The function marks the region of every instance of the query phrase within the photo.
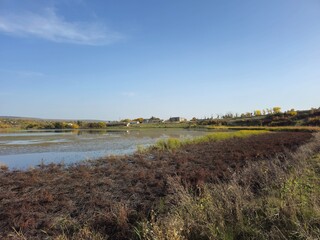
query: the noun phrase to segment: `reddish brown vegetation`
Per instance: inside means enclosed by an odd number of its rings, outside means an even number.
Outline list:
[[[72,225],[64,225],[64,233],[71,236],[76,229],[73,225],[86,225],[97,231],[114,239],[132,238],[132,226],[138,221],[148,216],[149,212],[161,197],[168,195],[171,191],[167,184],[167,177],[179,175],[185,186],[195,188],[204,183],[220,181],[228,181],[233,173],[240,171],[247,162],[266,160],[278,156],[284,156],[289,152],[294,151],[312,137],[311,133],[293,132],[264,134],[241,139],[237,138],[214,142],[210,142],[188,145],[172,152],[167,152],[152,150],[147,153],[137,153],[131,156],[115,157],[110,157],[84,164],[79,164],[67,167],[60,165],[49,165],[26,171],[0,171],[0,239],[7,238],[9,233],[13,232],[13,228],[21,232],[27,237],[38,239],[61,234],[62,220],[66,218],[76,224]]]

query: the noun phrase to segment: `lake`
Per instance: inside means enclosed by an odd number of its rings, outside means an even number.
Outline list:
[[[182,129],[146,129],[142,130],[115,131],[99,130],[44,130],[22,131],[4,133],[0,133],[0,165],[6,164],[11,169],[26,169],[38,165],[42,163],[46,164],[51,163],[62,163],[69,164],[84,160],[101,158],[105,156],[116,155],[130,154],[136,151],[139,146],[146,147],[152,145],[160,139],[165,139],[171,137],[182,139],[191,138],[201,136],[209,133],[205,131],[190,130]]]

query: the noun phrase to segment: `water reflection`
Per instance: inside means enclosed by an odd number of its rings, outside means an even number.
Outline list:
[[[10,168],[25,168],[39,164],[43,161],[46,163],[63,161],[66,163],[70,163],[87,159],[95,159],[107,155],[129,154],[134,152],[138,146],[148,146],[153,144],[160,139],[172,137],[179,138],[190,138],[207,134],[207,132],[181,129],[161,129],[139,130],[111,131],[105,130],[42,130],[22,131],[10,133],[0,133],[0,162],[4,163]]]

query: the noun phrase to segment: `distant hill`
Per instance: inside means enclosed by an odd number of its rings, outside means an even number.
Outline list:
[[[83,120],[61,119],[45,119],[28,117],[6,116],[0,116],[0,129],[62,129],[69,128],[73,129],[78,128],[105,128],[107,121],[99,120]]]
[[[0,119],[18,119],[33,120],[44,120],[40,118],[26,117],[11,116],[10,116],[0,116]]]
[[[261,115],[261,113],[257,114],[251,113],[249,112],[245,114],[238,115],[228,114],[219,118],[214,118],[198,120],[196,123],[200,125],[229,126],[291,126],[320,126],[320,108],[316,109],[315,108],[310,110],[290,110],[283,112],[271,112],[267,114]]]
[[[281,107],[274,107],[273,109],[259,110],[255,110],[253,113],[249,112],[241,114],[235,114],[229,113],[225,115],[214,118],[199,119],[193,118],[192,120],[184,122],[184,127],[197,126],[239,126],[243,127],[250,126],[266,126],[270,127],[277,126],[320,126],[320,108],[313,108],[309,110],[296,110],[292,109],[287,111],[281,112]],[[6,116],[0,116],[0,128],[31,129],[50,129],[73,128],[105,128],[110,122],[110,121],[91,119],[47,119],[28,117]],[[152,127],[151,124],[143,123],[143,126]],[[161,127],[166,127],[166,123],[159,123]],[[179,128],[179,125],[174,126]]]
[[[10,116],[0,116],[0,119],[4,119],[19,120],[26,120],[43,121],[71,121],[71,122],[75,121],[92,122],[97,122],[106,121],[106,120],[88,119],[56,119],[48,119],[42,118],[28,117]]]

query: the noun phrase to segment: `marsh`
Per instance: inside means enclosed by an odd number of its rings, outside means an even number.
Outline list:
[[[5,133],[0,133],[0,163],[7,165],[11,169],[26,169],[29,167],[33,167],[42,163],[58,163],[62,162],[66,164],[74,163],[82,160],[95,159],[111,155],[120,155],[133,153],[139,147],[147,147],[155,143],[160,139],[173,138],[185,139],[204,135],[209,132],[201,131],[181,129],[149,129],[147,130],[125,130],[119,131],[97,130],[46,130],[20,131]]]

